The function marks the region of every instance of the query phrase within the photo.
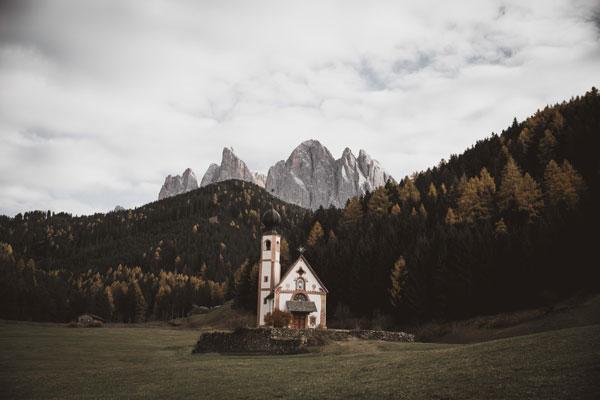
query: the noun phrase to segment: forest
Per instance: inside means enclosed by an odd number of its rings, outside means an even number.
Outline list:
[[[283,270],[298,255],[299,246],[328,288],[328,317],[340,320],[351,317],[370,319],[385,315],[397,322],[454,319],[552,303],[573,293],[599,291],[600,278],[593,252],[598,242],[600,171],[600,96],[594,87],[585,94],[538,111],[522,123],[515,119],[507,129],[481,140],[460,155],[452,155],[427,171],[418,172],[347,202],[345,209],[327,208],[311,212],[283,202],[251,183],[236,181],[223,182],[130,210],[83,216],[37,211],[0,219],[0,318],[66,322],[82,312],[94,312],[111,320],[129,322],[184,316],[195,305],[214,305],[233,298],[235,306],[251,309],[256,306],[256,269],[261,215],[271,204],[283,215]]]

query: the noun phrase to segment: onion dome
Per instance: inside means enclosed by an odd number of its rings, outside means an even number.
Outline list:
[[[266,231],[274,231],[276,228],[281,222],[281,217],[279,213],[272,207],[263,214],[262,218],[262,222],[265,227]]]

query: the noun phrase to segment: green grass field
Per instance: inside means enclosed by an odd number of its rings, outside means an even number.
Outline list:
[[[313,353],[290,356],[260,356],[208,354],[192,356],[191,349],[198,335],[197,331],[150,328],[118,328],[74,329],[61,326],[26,323],[0,322],[0,375],[1,397],[9,399],[103,399],[122,398],[141,399],[154,398],[235,399],[276,398],[331,399],[335,398],[358,399],[390,398],[411,399],[473,399],[512,398],[569,399],[600,399],[600,325],[572,328],[475,344],[453,345],[416,343],[412,344],[355,341],[335,343]]]

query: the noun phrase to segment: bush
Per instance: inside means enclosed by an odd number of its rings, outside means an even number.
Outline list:
[[[278,309],[274,309],[273,313],[267,313],[264,318],[265,324],[271,326],[279,328],[288,326],[292,318],[291,314],[287,312]]]

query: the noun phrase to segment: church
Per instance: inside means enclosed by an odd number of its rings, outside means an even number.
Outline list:
[[[275,209],[271,208],[262,216],[262,223],[266,227],[261,239],[261,255],[258,278],[257,326],[265,326],[265,315],[277,309],[291,313],[292,318],[289,327],[297,329],[315,328],[326,329],[326,302],[327,290],[304,256],[302,255],[294,262],[285,274],[281,278],[280,252],[281,235],[277,232],[277,228],[281,221],[281,217]]]

